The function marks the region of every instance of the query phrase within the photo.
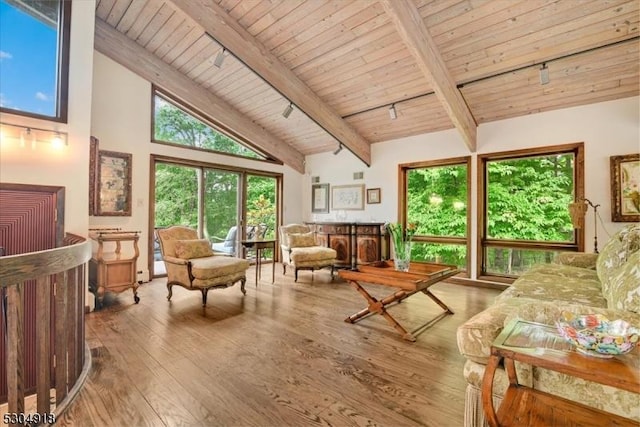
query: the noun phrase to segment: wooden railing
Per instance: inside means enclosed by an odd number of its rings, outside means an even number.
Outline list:
[[[87,375],[90,364],[90,356],[85,345],[84,319],[86,272],[91,253],[91,243],[78,235],[66,234],[63,247],[38,252],[0,257],[0,290],[3,296],[2,300],[4,316],[2,320],[5,346],[1,368],[6,370],[6,392],[7,414],[24,414],[26,409],[31,413],[60,415],[79,390]],[[32,311],[35,324],[35,351],[27,352],[25,343],[33,340],[25,334],[25,322],[30,321],[24,310]],[[35,390],[26,384],[25,363],[29,357],[35,357]],[[25,409],[25,392],[35,392],[35,406]],[[35,290],[35,301],[25,304],[25,289]]]

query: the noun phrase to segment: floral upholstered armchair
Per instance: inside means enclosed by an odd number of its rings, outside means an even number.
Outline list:
[[[168,295],[167,299],[170,300],[172,296],[172,285],[178,285],[189,290],[201,290],[203,306],[206,306],[208,290],[214,288],[226,288],[232,286],[237,282],[241,281],[241,292],[245,294],[246,271],[250,263],[246,260],[234,257],[214,254],[209,241],[205,239],[199,239],[196,230],[181,226],[175,226],[164,229],[155,230],[160,244],[162,258],[165,264],[168,277],[167,283]]]
[[[286,269],[287,265],[294,268],[295,276],[295,281],[297,282],[299,270],[312,270],[331,267],[331,277],[333,280],[334,266],[337,256],[337,252],[333,249],[318,245],[316,241],[314,232],[312,232],[309,226],[302,224],[292,224],[280,227],[280,237],[283,268],[283,274],[286,274]]]

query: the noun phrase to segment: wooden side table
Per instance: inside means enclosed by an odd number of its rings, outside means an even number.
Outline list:
[[[604,359],[582,355],[573,350],[571,345],[563,340],[553,326],[517,320],[507,325],[491,346],[491,355],[485,371],[482,388],[483,407],[489,426],[553,426],[578,425],[587,427],[614,426],[638,426],[638,422],[544,392],[527,387],[518,384],[514,361],[521,362],[640,394],[640,352],[637,347],[631,353],[609,359]],[[497,414],[493,406],[492,391],[494,374],[502,359],[509,381],[509,385]]]
[[[276,240],[274,239],[258,239],[256,240],[250,239],[248,240],[241,240],[240,242],[243,247],[243,257],[246,257],[246,251],[249,249],[255,249],[256,262],[255,267],[256,271],[255,276],[255,280],[256,286],[260,277],[261,279],[262,252],[266,249],[272,249],[272,253],[274,258],[275,258],[275,244]],[[275,259],[272,263],[272,284],[275,280]]]
[[[137,280],[136,265],[139,254],[138,242],[139,236],[139,231],[104,231],[94,230],[89,233],[90,237],[98,243],[97,251],[93,255],[89,264],[89,279],[96,297],[96,305],[100,307],[106,290],[118,293],[131,288],[134,296],[134,303],[138,303],[140,299],[137,294],[138,285]],[[132,244],[134,253],[126,256],[122,254],[122,243]],[[115,243],[115,251],[105,251],[103,245],[108,242]]]

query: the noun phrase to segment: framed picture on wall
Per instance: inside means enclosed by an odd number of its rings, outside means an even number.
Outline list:
[[[332,199],[331,206],[332,210],[364,210],[364,185],[360,184],[361,185],[350,185],[332,186]]]
[[[367,190],[367,204],[377,204],[381,203],[381,199],[380,188],[370,188],[368,189]]]
[[[132,157],[131,153],[123,153],[99,150],[98,155],[96,172],[95,207],[95,216],[131,216],[131,191]]]
[[[312,213],[329,213],[329,184],[312,184]]]
[[[89,173],[89,215],[96,215],[96,199],[97,177],[97,164],[99,149],[99,143],[98,139],[92,136],[90,139],[90,150]]]
[[[610,157],[612,216],[612,222],[636,222],[640,221],[640,153]]]

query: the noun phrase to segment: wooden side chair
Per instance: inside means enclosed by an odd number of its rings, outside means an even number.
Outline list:
[[[292,224],[280,227],[281,250],[283,267],[283,274],[286,274],[286,267],[290,266],[294,269],[295,281],[297,282],[299,270],[312,270],[321,269],[327,267],[331,267],[331,277],[333,281],[334,269],[334,265],[336,261],[337,253],[334,249],[318,245],[315,237],[315,233],[311,231],[309,226],[302,224]]]
[[[172,298],[172,286],[177,285],[189,290],[199,290],[202,294],[202,304],[206,307],[208,289],[217,289],[230,287],[240,280],[242,293],[245,295],[246,271],[249,267],[249,262],[243,259],[229,256],[214,254],[209,241],[205,239],[199,239],[196,230],[182,226],[173,226],[165,229],[160,229],[156,231],[160,246],[162,257],[166,267],[168,278],[167,282],[168,300]]]

